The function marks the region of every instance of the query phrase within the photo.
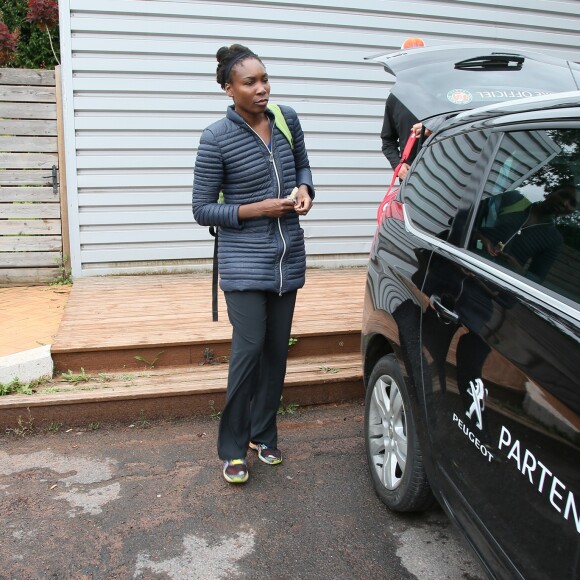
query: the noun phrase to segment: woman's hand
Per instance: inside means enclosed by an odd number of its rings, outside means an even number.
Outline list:
[[[486,237],[478,231],[475,235],[475,240],[479,240],[485,250],[489,255],[493,257],[497,257],[501,251],[500,247],[494,244]]]
[[[295,206],[293,201],[286,198],[269,198],[259,202],[239,206],[238,217],[239,221],[260,217],[279,218],[295,210]]]
[[[268,198],[262,201],[249,204],[241,205],[238,210],[238,218],[240,221],[260,217],[266,217],[274,219],[282,217],[288,213],[295,212],[301,215],[306,215],[312,206],[312,200],[308,192],[308,187],[305,185],[301,185],[294,200],[287,198]]]
[[[497,257],[501,252],[502,251],[500,246],[494,244],[488,239],[482,236],[481,238],[486,251],[490,255],[494,257]]]
[[[286,198],[270,198],[259,202],[261,207],[261,216],[272,218],[280,218],[294,210],[294,202]]]
[[[294,203],[294,208],[297,214],[302,215],[306,215],[312,207],[313,202],[308,192],[308,187],[305,185],[301,185],[298,190]]]

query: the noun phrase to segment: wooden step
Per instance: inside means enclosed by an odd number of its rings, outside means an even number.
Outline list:
[[[83,368],[85,372],[116,372],[142,370],[150,367],[161,368],[200,364],[229,357],[231,344],[230,339],[218,341],[210,336],[204,340],[188,344],[159,344],[152,346],[147,346],[123,348],[119,347],[67,352],[57,352],[51,351],[56,373],[66,372],[70,370],[79,373]],[[307,334],[293,334],[293,340],[297,341],[289,347],[289,359],[298,358],[309,355],[316,356],[324,356],[343,353],[356,353],[360,351],[360,329],[342,332],[322,334],[311,333]]]
[[[18,424],[32,422],[37,430],[52,425],[80,426],[104,422],[131,422],[148,419],[187,417],[193,415],[218,413],[224,403],[228,364],[214,359],[203,364],[129,372],[92,374],[85,371],[85,376],[66,374],[38,387],[34,395],[7,395],[0,398],[0,429],[16,429]],[[284,391],[284,404],[311,405],[343,401],[361,397],[363,393],[360,354],[342,354],[338,355],[295,357],[289,359]]]
[[[69,370],[90,372],[140,368],[155,361],[155,368],[197,364],[210,354],[217,358],[229,355],[231,332],[223,295],[219,293],[220,322],[211,322],[211,279],[209,274],[127,276],[81,279],[75,282],[58,332],[52,345],[51,352],[56,368],[61,372]],[[299,291],[291,335],[298,341],[290,348],[289,357],[354,353],[360,349],[360,331],[366,272],[361,268],[339,270],[308,270],[306,286]]]

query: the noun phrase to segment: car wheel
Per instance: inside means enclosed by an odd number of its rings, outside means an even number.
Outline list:
[[[381,358],[372,371],[366,395],[365,410],[365,439],[367,458],[376,493],[383,502],[392,510],[401,512],[422,511],[432,506],[434,499],[423,466],[422,454],[416,434],[415,423],[407,386],[400,371],[399,366],[393,354]]]

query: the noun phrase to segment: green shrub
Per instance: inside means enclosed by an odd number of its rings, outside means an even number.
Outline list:
[[[0,0],[0,21],[4,22],[11,33],[16,33],[17,43],[16,51],[7,66],[16,68],[45,69],[53,69],[58,62],[59,54],[59,35],[58,24],[51,20],[44,21],[37,19],[33,24],[26,19],[29,12],[29,0]],[[31,9],[36,8],[36,17],[51,8],[53,13],[56,0],[31,0]],[[51,47],[51,39],[53,45],[56,57]]]

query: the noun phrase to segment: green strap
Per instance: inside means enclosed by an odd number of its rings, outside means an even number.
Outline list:
[[[292,149],[294,149],[293,144],[293,137],[291,131],[281,110],[279,106],[271,103],[267,106],[274,115],[276,127],[281,131],[288,141]]]
[[[519,213],[524,211],[529,208],[531,204],[530,200],[524,197],[524,198],[517,201],[505,207],[500,209],[499,214],[503,215],[511,213]]]

